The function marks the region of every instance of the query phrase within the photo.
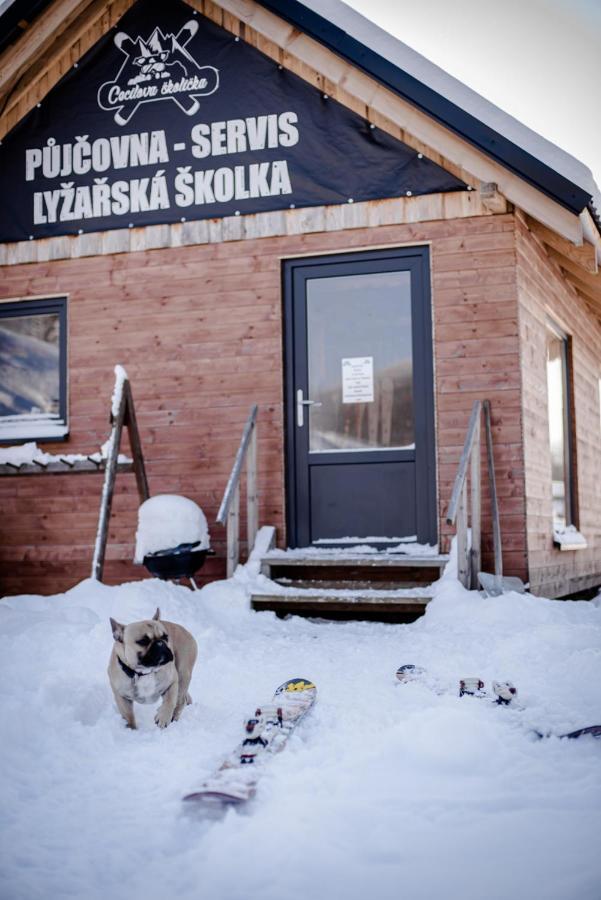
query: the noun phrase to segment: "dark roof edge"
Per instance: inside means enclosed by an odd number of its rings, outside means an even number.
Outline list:
[[[395,64],[385,58],[329,20],[297,0],[257,0],[260,4],[285,20],[374,78],[503,165],[565,208],[577,215],[588,207],[599,228],[601,221],[593,203],[593,194],[564,176]]]

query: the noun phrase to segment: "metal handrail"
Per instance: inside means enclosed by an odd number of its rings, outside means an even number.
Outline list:
[[[247,542],[249,554],[253,547],[258,529],[257,458],[257,419],[258,407],[254,404],[247,419],[231,473],[227,483],[216,520],[220,524],[227,526],[227,578],[231,577],[239,561],[240,541],[239,537],[240,529],[240,481],[244,463],[246,462],[247,477],[246,481],[247,493]]]
[[[503,568],[500,523],[494,464],[491,423],[490,400],[478,400],[474,402],[446,516],[447,524],[455,526],[457,539],[458,577],[466,587],[477,588],[481,554],[481,475],[480,468],[481,446],[481,417],[484,412],[487,465],[491,503],[495,574],[498,579],[502,578]],[[470,508],[468,513],[468,468],[470,473]],[[471,528],[471,546],[468,547],[468,523]]]

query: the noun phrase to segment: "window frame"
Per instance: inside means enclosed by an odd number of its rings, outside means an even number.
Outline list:
[[[59,353],[59,418],[56,423],[56,429],[54,433],[47,431],[44,427],[38,428],[38,423],[29,419],[25,413],[22,418],[22,428],[17,418],[9,428],[0,415],[0,443],[5,445],[18,444],[34,440],[42,442],[60,442],[67,439],[69,432],[68,405],[68,297],[62,294],[48,297],[22,298],[0,301],[0,323],[5,319],[41,315],[58,315],[59,323],[58,349]]]
[[[552,319],[547,316],[546,325],[546,331],[561,342],[561,355],[563,370],[562,385],[563,397],[564,456],[565,500],[566,508],[565,525],[561,525],[553,516],[553,529],[574,527],[578,529],[577,485],[577,475],[576,452],[574,437],[573,396],[573,381],[571,343],[571,337]],[[546,342],[546,368],[548,365],[548,342]],[[546,373],[548,390],[548,373]],[[549,436],[549,451],[551,449]]]

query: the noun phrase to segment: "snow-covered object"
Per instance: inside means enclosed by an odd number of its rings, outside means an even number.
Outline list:
[[[21,445],[3,448],[0,448],[0,464],[10,464],[14,465],[31,464],[34,460],[44,464],[49,461],[50,455],[42,452],[36,442],[29,442]]]
[[[141,504],[138,514],[138,524],[134,562],[142,563],[145,555],[175,548],[181,544],[198,544],[198,549],[209,549],[209,532],[206,518],[202,510],[194,501],[182,496],[165,494],[153,497]]]
[[[0,694],[1,896],[7,900],[45,900],[49,898],[177,900],[318,900],[342,897],[355,900],[599,900],[601,827],[600,740],[536,740],[527,730],[562,733],[601,721],[601,602],[555,602],[512,592],[493,599],[463,589],[448,570],[423,618],[407,626],[372,622],[324,622],[251,611],[248,598],[255,576],[240,565],[235,579],[211,584],[199,591],[151,578],[114,587],[88,580],[62,595],[10,597],[0,603],[4,689]],[[128,731],[116,709],[105,670],[113,642],[108,616],[125,623],[151,617],[159,605],[162,617],[187,627],[199,645],[190,691],[194,701],[183,718],[163,733],[154,725],[154,705],[137,707],[138,732]],[[241,723],[275,685],[300,672],[315,679],[321,695],[313,711],[266,770],[248,816],[231,810],[222,822],[196,821],[183,814],[181,796],[210,775],[239,738]],[[486,682],[509,677],[519,688],[522,709],[458,697],[458,679],[474,672]],[[393,672],[406,659],[435,673],[444,691],[441,695],[416,682],[400,686]]]
[[[113,417],[116,417],[118,413],[122,398],[124,382],[128,380],[128,376],[126,370],[120,365],[114,366],[115,382],[111,403],[111,410]]]
[[[16,466],[31,464],[35,461],[43,465],[63,461],[70,463],[88,460],[100,463],[107,455],[109,442],[102,446],[100,450],[87,456],[82,454],[53,454],[42,451],[35,442],[29,442],[24,444],[0,449],[0,465],[9,464]],[[119,453],[118,462],[123,463],[132,462],[131,458]]]
[[[561,550],[571,550],[586,549],[587,545],[587,541],[574,525],[554,529],[554,542],[559,545]]]

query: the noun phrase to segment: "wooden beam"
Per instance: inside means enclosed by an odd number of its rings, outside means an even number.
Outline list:
[[[582,284],[587,286],[592,293],[592,296],[601,299],[601,274],[593,274],[585,270],[580,263],[574,261],[569,257],[557,251],[550,247],[547,247],[548,256],[552,259],[567,273],[570,280],[574,277]]]
[[[598,317],[601,316],[601,292],[593,290],[590,286],[582,282],[574,275],[566,271],[566,277],[571,285],[581,294],[588,303],[592,310]]]
[[[601,320],[601,280],[598,285],[592,286],[580,278],[579,275],[567,269],[565,265],[566,258],[561,256],[553,251],[547,250],[549,256],[560,266],[561,270],[567,281],[579,294],[586,303],[590,311]],[[595,276],[589,276],[587,278],[594,278]],[[596,277],[601,279],[601,275]]]
[[[586,272],[597,275],[598,269],[597,256],[595,248],[592,244],[583,241],[580,246],[576,246],[552,230],[528,216],[527,221],[528,229],[549,248],[567,259]]]
[[[508,212],[508,204],[506,199],[498,190],[496,182],[483,182],[480,186],[480,196],[483,204],[492,214],[502,214]]]
[[[126,408],[124,416],[124,425],[127,427],[133,459],[133,464],[140,501],[142,503],[149,499],[149,491],[147,478],[139,433],[131,388],[129,380],[127,380],[123,386],[125,397]]]
[[[498,498],[496,484],[491,417],[491,407],[490,402],[487,398],[483,403],[485,427],[487,465],[492,517],[494,557],[495,578],[500,579],[503,575],[502,544]]]
[[[582,293],[576,285],[573,286],[579,294],[586,306],[590,313],[597,318],[601,325],[601,305],[596,301],[586,295],[587,294]]]
[[[597,249],[598,258],[601,258],[601,235],[599,229],[588,208],[586,208],[581,212],[579,217],[583,227],[583,236]]]
[[[481,442],[481,416],[477,423],[477,433],[475,439],[475,446],[471,456],[470,476],[471,522],[470,574],[470,583],[473,589],[478,586],[478,574],[481,569],[481,454],[480,450]]]
[[[107,6],[106,0],[86,0],[79,12],[71,18],[50,43],[31,61],[31,65],[23,72],[23,77],[13,79],[4,91],[0,86],[0,94],[8,94],[5,107],[2,112],[3,118],[20,103],[35,92],[36,84],[43,78],[48,79],[48,91],[63,74],[64,68],[60,63],[73,47],[79,47],[78,60],[99,37],[86,41],[97,23],[106,16]],[[103,34],[110,29],[110,22],[107,18]],[[55,70],[54,80],[50,79],[50,73]],[[1,129],[1,134],[7,129]]]
[[[127,407],[128,398],[126,392],[122,392],[116,417],[110,416],[113,420],[106,461],[105,476],[101,500],[98,524],[91,575],[94,580],[102,581],[109,525],[118,461],[120,445]]]
[[[54,44],[59,36],[80,14],[89,4],[92,0],[58,0],[37,18],[35,22],[16,43],[10,46],[0,57],[0,95],[5,94],[32,62],[38,58],[48,47]]]
[[[257,434],[257,425],[256,421],[252,429],[247,458],[246,476],[247,480],[247,552],[249,557],[254,546],[258,529],[258,510],[257,447],[258,443]]]

